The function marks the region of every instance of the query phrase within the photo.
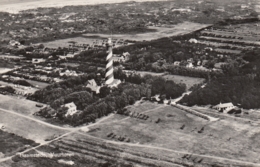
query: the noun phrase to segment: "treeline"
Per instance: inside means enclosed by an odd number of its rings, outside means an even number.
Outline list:
[[[237,105],[243,108],[249,109],[256,108],[260,108],[260,102],[259,104],[260,96],[260,56],[259,58],[260,52],[259,48],[251,51],[246,51],[240,54],[244,60],[248,61],[249,63],[240,68],[235,66],[222,68],[225,76],[214,78],[203,88],[199,86],[193,88],[193,92],[189,95],[184,96],[184,97],[180,102],[181,104],[185,104],[189,106],[196,105],[216,105],[220,103],[231,102],[235,105]]]
[[[225,40],[219,39],[215,39],[205,38],[206,41],[216,42],[230,44],[238,45],[247,46],[254,46],[255,47],[260,45],[258,44],[257,44],[253,42],[239,41],[235,41],[235,38],[234,41]]]
[[[98,80],[97,76],[94,74],[91,74],[87,75],[83,75],[76,77],[71,77],[68,79],[67,80],[52,84],[43,89],[37,91],[32,95],[28,97],[28,99],[44,103],[49,104],[62,97],[64,97],[74,92],[87,91],[91,91],[87,88],[86,88],[84,84],[89,80],[92,79],[96,79]]]
[[[4,94],[9,93],[14,94],[16,90],[12,87],[10,86],[6,86],[4,87],[0,87],[0,93]]]
[[[180,102],[181,104],[185,104],[189,106],[198,105],[216,105],[220,103],[232,102],[235,105],[242,106],[240,107],[248,109],[253,108],[259,108],[260,106],[259,99],[260,101],[260,86],[259,82],[254,80],[252,77],[248,76],[236,76],[232,77],[224,77],[216,79],[209,83],[203,88],[200,87],[195,90],[189,95],[184,96],[184,97]]]
[[[200,66],[205,59],[203,66],[210,69],[214,67],[214,64],[218,62],[222,62],[226,61],[225,58],[220,58],[217,56],[219,53],[215,51],[209,50],[207,46],[202,44],[192,44],[186,41],[192,38],[196,38],[196,34],[192,33],[187,35],[170,38],[164,38],[152,41],[133,44],[135,45],[115,49],[114,53],[121,53],[127,50],[131,50],[131,55],[128,61],[123,64],[127,70],[149,71],[156,72],[168,72],[172,74],[179,75],[189,76],[194,77],[207,78],[209,73],[214,76],[218,76],[222,74],[219,72],[189,68],[184,67],[188,64],[187,60],[192,58],[192,62],[193,66],[197,67],[199,62]],[[173,64],[176,61],[180,63],[179,67]]]
[[[127,82],[138,84],[144,83],[150,85],[151,91],[151,95],[153,96],[158,94],[161,95],[165,95],[167,99],[172,98],[176,98],[182,95],[182,93],[184,93],[186,89],[186,85],[184,84],[177,84],[173,81],[171,80],[167,80],[164,78],[160,76],[153,76],[148,74],[141,77],[139,74],[133,73],[127,76],[121,69],[119,69],[114,72],[116,78],[118,78]]]
[[[223,26],[230,25],[230,24],[233,25],[239,24],[252,23],[260,21],[258,20],[260,19],[256,16],[259,15],[255,12],[250,14],[252,15],[256,15],[248,18],[238,19],[225,19],[221,21],[218,22],[218,24]]]
[[[64,120],[67,123],[71,125],[76,126],[86,123],[95,122],[96,119],[118,110],[119,110],[130,104],[130,105],[135,103],[134,102],[138,100],[142,97],[146,97],[149,93],[149,86],[145,84],[140,85],[128,83],[123,83],[125,84],[120,84],[117,89],[114,89],[113,92],[100,100],[86,107],[80,114],[66,117]]]
[[[219,71],[214,71],[204,70],[188,68],[179,66],[170,65],[168,66],[167,67],[167,71],[172,74],[177,75],[187,76],[194,77],[209,79],[211,77],[218,77],[223,76],[223,73]]]
[[[175,98],[181,96],[186,89],[186,85],[182,84],[177,84],[172,81],[168,81],[161,77],[156,77],[149,75],[142,77],[137,74],[132,74],[128,76],[120,69],[115,71],[115,78],[120,79],[125,82],[120,84],[117,88],[110,88],[105,86],[100,89],[100,94],[96,94],[92,92],[89,88],[86,88],[86,84],[87,80],[94,79],[100,84],[99,80],[101,79],[100,76],[94,74],[90,74],[77,77],[73,77],[61,82],[52,84],[41,90],[37,91],[32,95],[27,98],[37,101],[48,104],[54,109],[56,110],[56,115],[61,122],[75,126],[80,125],[86,123],[95,122],[96,119],[109,114],[109,113],[122,110],[125,106],[134,104],[136,101],[141,99],[141,97],[145,97],[149,99],[154,95],[160,95],[165,98]],[[66,108],[62,107],[64,104],[74,102],[80,112],[71,116],[65,116],[67,111]]]
[[[10,75],[12,76],[21,78],[34,80],[36,81],[49,83],[53,83],[55,81],[51,78],[48,78],[47,80],[40,78],[42,77],[34,76],[30,76],[26,74],[18,73],[13,72],[15,71],[10,71],[5,74]]]
[[[16,80],[11,79],[7,78],[4,78],[0,76],[0,80],[2,80],[2,81],[11,83],[24,86],[31,87],[35,87],[27,81],[22,79]]]

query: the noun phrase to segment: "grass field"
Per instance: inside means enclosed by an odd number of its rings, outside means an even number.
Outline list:
[[[135,71],[142,76],[147,75],[157,76],[161,76],[165,73],[159,73],[144,71]]]
[[[189,33],[202,28],[209,26],[210,25],[196,23],[188,22],[184,22],[171,27],[149,27],[150,29],[154,29],[157,31],[155,32],[136,34],[124,34],[116,35],[118,34],[113,34],[113,38],[116,39],[132,40],[136,41],[151,40],[159,39],[159,38],[175,36]],[[110,34],[84,34],[83,37],[78,37],[63,39],[43,43],[44,45],[45,46],[51,48],[66,47],[70,46],[68,42],[73,41],[77,42],[77,44],[88,44],[92,45],[93,41],[100,40],[111,37],[110,36]],[[92,36],[96,36],[95,38]]]
[[[142,76],[147,75],[157,76],[161,76],[166,79],[171,80],[172,80],[176,83],[182,83],[186,85],[187,90],[191,87],[196,84],[200,84],[201,83],[206,79],[202,78],[189,77],[185,76],[175,75],[167,74],[169,75],[164,75],[164,73],[147,72],[145,71],[135,71]]]
[[[144,120],[133,118],[126,119],[122,122],[104,124],[93,128],[97,130],[92,131],[90,130],[89,134],[109,140],[115,140],[107,137],[107,134],[112,132],[117,135],[129,137],[132,143],[136,143],[145,144],[183,151],[192,152],[198,154],[203,154],[241,160],[246,160],[252,162],[260,162],[258,158],[258,154],[260,150],[258,138],[260,134],[259,125],[252,125],[249,123],[242,123],[234,121],[233,119],[229,120],[222,120],[215,122],[210,122],[184,112],[176,108],[169,106],[164,106],[146,113],[149,117],[149,120]],[[154,121],[160,118],[160,122],[156,124]],[[140,110],[145,111],[145,108]],[[182,129],[181,129],[184,125],[186,126]],[[140,107],[144,107],[141,104]],[[200,130],[204,128],[202,132]]]
[[[35,87],[42,89],[49,85],[49,84],[45,82],[41,82],[27,79],[24,79]]]
[[[85,132],[81,131],[73,133],[59,140],[52,142],[48,146],[61,152],[68,152],[76,155],[65,159],[74,161],[76,166],[81,166],[85,162],[87,167],[90,162],[95,162],[99,165],[107,162],[132,164],[136,166],[157,167],[157,166],[174,167],[183,164],[191,166],[195,166],[199,165],[198,160],[204,160],[199,166],[208,167],[213,165],[218,165],[222,167],[228,167],[231,165],[243,167],[253,167],[253,165],[241,165],[241,162],[237,162],[236,160],[260,163],[259,156],[260,148],[258,139],[260,135],[259,125],[253,125],[249,123],[235,121],[232,119],[224,119],[214,122],[210,122],[182,111],[174,107],[145,101],[134,106],[127,106],[128,110],[149,115],[147,120],[121,115],[116,115],[90,128],[89,132]],[[34,123],[33,127],[27,130],[23,129],[32,123],[17,118],[15,123],[4,123],[8,129],[24,137],[35,139],[38,135],[38,141],[42,140],[50,135],[64,133],[64,131],[59,131],[44,127]],[[31,164],[45,163],[41,157],[39,160],[31,159],[21,159],[17,164],[22,167]],[[15,119],[10,115],[4,113],[4,118],[0,118],[0,122],[3,120]],[[119,136],[130,138],[129,142],[117,140]],[[57,159],[53,159],[47,165],[57,165]],[[113,138],[107,136],[107,134],[113,132],[117,136]],[[40,147],[38,150],[44,151],[46,147]],[[7,162],[3,165],[9,165],[13,162]],[[18,126],[21,131],[16,132]],[[182,158],[187,154],[189,158]],[[231,163],[228,159],[234,159]],[[27,134],[34,134],[33,137]],[[160,118],[159,122],[154,122]],[[93,167],[94,163],[89,166]]]
[[[37,104],[39,103],[29,100],[25,99],[21,99],[17,97],[5,95],[1,95],[0,93],[0,108],[10,110],[15,111],[22,114],[26,115],[30,115],[30,116],[34,113],[40,110],[40,108],[36,107],[36,103]]]
[[[24,138],[32,140],[38,143],[45,141],[45,139],[48,139],[55,135],[60,135],[65,133],[66,132],[65,130],[57,129],[44,125],[29,119],[12,114],[7,112],[5,112],[0,109],[0,115],[1,115],[0,119],[0,123],[4,125],[6,127],[6,131],[24,137]]]
[[[31,88],[23,86],[16,87],[16,85],[15,84],[6,82],[0,81],[0,85],[6,86],[10,86],[14,88],[16,91],[20,92],[33,93],[39,89],[37,88],[35,88],[31,87]]]
[[[12,68],[0,68],[0,74],[2,74],[8,72],[12,70]]]
[[[33,146],[34,146],[37,144],[31,140],[25,139],[21,137],[4,131],[0,130],[0,142],[1,140],[0,148],[0,152],[4,154],[5,155],[11,155],[26,148],[26,145]]]
[[[92,38],[80,37],[73,37],[75,38],[70,38],[57,40],[43,43],[44,46],[47,47],[52,48],[65,47],[69,47],[70,43],[67,42],[74,41],[78,43],[76,44],[92,44],[95,39],[96,41],[96,38]]]
[[[155,32],[144,33],[136,34],[123,34],[117,35],[119,34],[113,34],[113,38],[128,40],[138,41],[149,40],[153,40],[165,37],[169,37],[174,36],[186,34],[192,32],[209,26],[210,25],[190,22],[184,22],[171,27],[154,27],[150,26],[149,28],[151,29],[155,29],[157,31]],[[107,38],[111,36],[108,34],[85,34],[85,36],[98,36],[102,38]]]
[[[203,78],[199,78],[191,77],[176,75],[165,75],[163,76],[165,79],[172,80],[176,83],[182,83],[186,85],[186,88],[187,90],[191,88],[193,85],[198,84],[199,84],[205,81],[205,79]]]

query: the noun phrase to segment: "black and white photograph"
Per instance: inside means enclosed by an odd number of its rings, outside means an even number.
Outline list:
[[[0,0],[0,167],[260,167],[260,0],[90,0]]]

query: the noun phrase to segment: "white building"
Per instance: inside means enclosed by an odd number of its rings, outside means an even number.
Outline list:
[[[198,41],[196,39],[192,38],[188,41],[191,43],[198,43]]]
[[[97,94],[101,93],[100,92],[100,89],[101,87],[97,85],[97,84],[93,78],[92,80],[88,80],[87,86],[86,87],[91,89],[91,90]]]
[[[64,103],[63,107],[67,107],[68,109],[68,110],[65,116],[72,115],[76,113],[77,111],[77,107],[74,102],[69,103],[65,104]]]
[[[226,113],[231,110],[235,108],[235,107],[231,102],[229,103],[221,103],[213,107],[213,109],[215,109],[219,111],[224,111],[222,112]]]

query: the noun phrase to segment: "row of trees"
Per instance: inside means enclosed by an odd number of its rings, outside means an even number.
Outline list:
[[[58,99],[62,97],[64,97],[74,92],[86,91],[90,91],[89,89],[84,86],[84,85],[87,81],[91,79],[95,79],[97,77],[93,72],[92,74],[77,76],[79,77],[72,77],[68,79],[61,82],[55,83],[50,85],[43,89],[37,91],[32,95],[28,97],[29,99],[40,102],[50,104],[50,102],[53,102]]]

